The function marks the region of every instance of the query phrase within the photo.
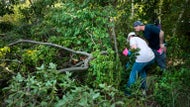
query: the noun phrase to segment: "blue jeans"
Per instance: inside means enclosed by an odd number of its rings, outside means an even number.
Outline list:
[[[155,55],[155,59],[159,67],[163,70],[167,69],[166,68],[166,53],[164,52],[161,54],[158,53],[156,49],[155,51],[153,48],[153,51]]]
[[[127,85],[127,86],[129,89],[131,85],[134,84],[138,76],[138,74],[139,74],[142,80],[141,88],[146,89],[146,71],[149,66],[150,65],[154,63],[154,59],[148,62],[142,63],[135,62],[133,65],[132,70],[130,73],[129,79]]]

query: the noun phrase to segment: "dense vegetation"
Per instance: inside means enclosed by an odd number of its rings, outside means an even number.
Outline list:
[[[1,106],[14,107],[42,107],[40,106],[49,107],[107,107],[114,106],[125,107],[186,107],[190,107],[190,70],[189,47],[190,33],[188,27],[190,23],[190,0],[131,0],[133,1],[125,0],[1,0],[0,3],[0,43],[0,95],[1,93],[0,102]],[[129,47],[126,42],[126,35],[133,30],[133,21],[140,20],[146,23],[153,23],[156,18],[161,19],[162,28],[165,33],[165,39],[167,43],[167,70],[162,72],[156,64],[149,68],[147,82],[148,88],[147,95],[143,96],[139,88],[140,83],[139,79],[132,88],[133,92],[130,97],[124,96],[125,85],[127,81],[131,67],[125,68],[126,62],[133,62],[135,56],[125,57],[122,55],[122,51],[125,47]]]

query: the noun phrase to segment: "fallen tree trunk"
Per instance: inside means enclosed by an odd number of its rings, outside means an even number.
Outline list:
[[[86,52],[80,51],[76,51],[72,49],[59,45],[51,43],[43,42],[36,41],[32,40],[28,40],[20,39],[14,42],[9,44],[9,46],[11,46],[21,43],[31,43],[35,44],[44,45],[50,46],[58,48],[63,49],[70,52],[75,54],[79,54],[82,55],[87,56],[86,59],[85,58],[82,62],[82,65],[80,61],[80,66],[78,67],[74,66],[74,67],[65,68],[58,70],[61,74],[62,73],[69,71],[84,71],[88,69],[89,67],[89,63],[92,58],[93,58],[92,55],[92,54]],[[102,54],[105,54],[105,52],[102,52]]]

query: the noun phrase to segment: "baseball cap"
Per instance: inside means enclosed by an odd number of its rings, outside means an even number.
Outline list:
[[[137,22],[134,22],[133,26],[135,27],[143,25],[144,24],[140,21],[135,21]]]

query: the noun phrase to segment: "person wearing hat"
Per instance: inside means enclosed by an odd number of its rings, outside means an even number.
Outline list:
[[[129,43],[131,49],[139,49],[139,52],[138,50],[139,55],[137,55],[134,63],[132,67],[127,85],[127,86],[129,89],[131,85],[135,83],[136,79],[136,78],[138,75],[139,74],[142,79],[142,83],[141,87],[142,89],[146,89],[146,70],[150,64],[154,63],[154,60],[155,56],[153,52],[149,46],[147,45],[146,41],[141,38],[136,36],[135,32],[130,32],[128,35],[127,40]],[[129,51],[126,47],[123,52],[123,55],[128,56],[129,52]]]
[[[152,49],[155,55],[155,59],[159,67],[163,70],[167,69],[166,68],[166,48],[164,42],[164,32],[156,26],[153,24],[149,24],[145,25],[140,21],[135,21],[133,25],[136,32],[144,31],[143,32],[143,34],[145,38],[148,42],[149,47]]]

